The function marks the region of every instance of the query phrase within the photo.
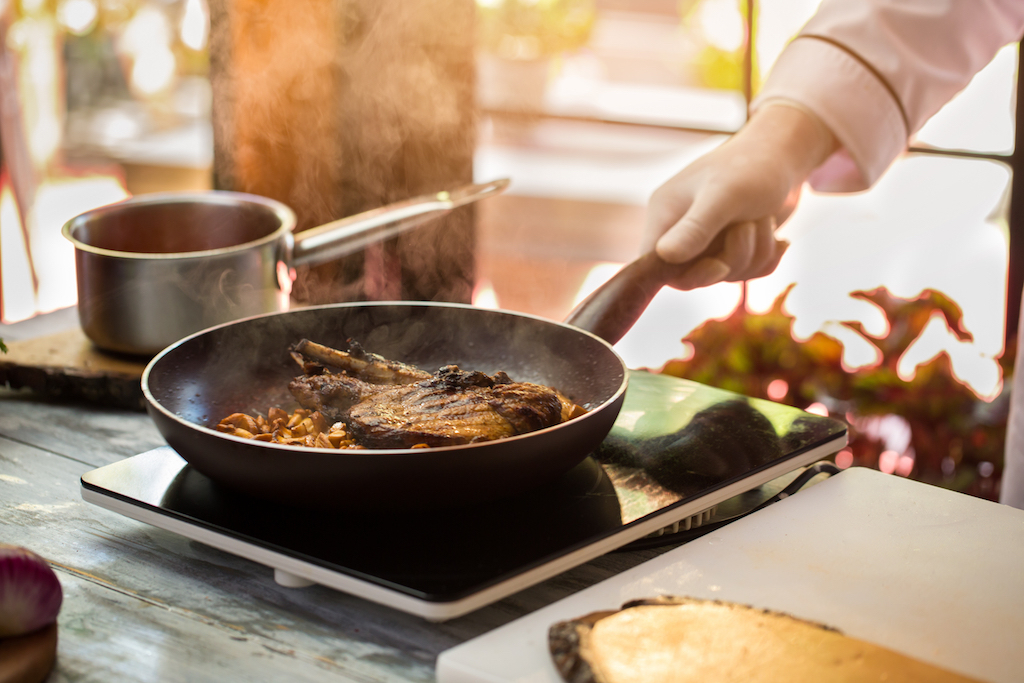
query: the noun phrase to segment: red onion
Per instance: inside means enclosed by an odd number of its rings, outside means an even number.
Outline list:
[[[55,573],[44,559],[27,549],[7,544],[0,544],[0,638],[23,635],[37,630],[52,623],[56,620],[63,598],[61,586]]]

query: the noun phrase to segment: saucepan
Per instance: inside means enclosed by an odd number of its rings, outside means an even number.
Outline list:
[[[618,416],[628,384],[628,370],[612,345],[633,323],[675,269],[649,254],[623,269],[562,322],[519,313],[437,302],[381,302],[336,304],[252,317],[196,333],[161,351],[147,366],[141,379],[147,410],[169,445],[201,473],[222,485],[251,496],[302,506],[354,508],[360,510],[397,510],[470,504],[517,494],[553,480],[582,462],[607,436]],[[365,350],[433,372],[447,363],[488,373],[505,370],[513,380],[535,382],[556,388],[587,410],[586,414],[545,429],[505,439],[439,448],[375,450],[331,450],[288,446],[242,438],[215,431],[215,424],[231,413],[265,414],[270,407],[297,407],[286,386],[301,371],[289,355],[289,347],[304,338],[331,346],[342,346],[349,337],[358,341]]]
[[[406,200],[293,234],[296,218],[290,207],[269,198],[243,193],[221,191],[157,193],[140,195],[78,215],[63,226],[62,234],[75,245],[79,316],[82,330],[95,345],[104,350],[150,357],[174,342],[202,329],[258,314],[287,310],[294,267],[338,258],[422,224],[456,208],[503,191],[509,181],[497,180]]]

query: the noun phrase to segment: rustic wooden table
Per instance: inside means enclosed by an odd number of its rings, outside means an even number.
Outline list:
[[[268,568],[82,501],[79,480],[82,473],[165,444],[146,413],[47,399],[28,392],[0,389],[0,541],[27,547],[49,560],[61,580],[65,598],[60,614],[57,664],[48,681],[175,681],[276,680],[432,681],[438,653],[657,555],[658,550],[612,553],[467,616],[437,624],[319,586],[297,589],[278,586]]]

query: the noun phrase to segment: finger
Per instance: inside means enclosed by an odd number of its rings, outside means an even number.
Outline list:
[[[790,246],[790,242],[783,240],[776,240],[775,245],[775,252],[772,258],[766,263],[761,271],[752,275],[751,279],[765,276],[775,271],[784,255]]]
[[[686,168],[659,188],[654,191],[648,203],[646,219],[646,227],[643,237],[643,252],[655,251],[657,241],[676,224],[691,208],[696,188],[692,179],[690,168]]]
[[[776,227],[784,224],[795,210],[800,198],[802,190],[802,184],[796,184],[789,192],[782,206],[775,214],[775,219]]]
[[[716,256],[726,263],[730,269],[728,280],[735,281],[741,279],[744,273],[748,271],[752,260],[754,259],[757,246],[757,227],[753,221],[745,221],[729,227],[725,233],[725,242],[721,254]]]
[[[657,240],[655,250],[662,259],[670,263],[683,263],[700,255],[707,247],[718,232],[718,228],[708,228],[706,224],[699,222],[688,213]]]
[[[682,290],[690,290],[708,286],[723,281],[730,273],[729,265],[717,258],[711,257],[703,257],[690,266],[680,275],[672,280],[669,284],[674,288]]]
[[[776,256],[776,241],[774,233],[775,222],[773,217],[766,217],[750,224],[749,242],[750,258],[743,264],[734,264],[729,279],[736,281],[751,279],[763,274]]]
[[[717,234],[732,221],[732,202],[715,190],[705,190],[697,195],[689,209],[656,243],[656,251],[661,258],[670,263],[682,263],[698,256],[705,251]]]
[[[642,241],[643,253],[655,250],[657,242],[662,236],[674,227],[690,208],[692,201],[692,197],[684,191],[679,191],[675,194],[668,193],[665,189],[661,188],[653,196],[648,206],[645,230]]]

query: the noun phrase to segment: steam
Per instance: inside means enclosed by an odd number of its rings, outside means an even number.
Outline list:
[[[300,228],[326,222],[337,208],[334,193],[324,191],[338,185],[340,160],[337,155],[339,130],[331,115],[335,107],[334,45],[338,42],[330,16],[331,3],[309,3],[301,12],[283,2],[249,3],[212,2],[211,9],[210,73],[214,95],[215,167],[217,187],[269,196],[292,206],[300,217]]]
[[[211,80],[214,92],[215,186],[273,197],[291,206],[299,217],[299,230],[412,196],[451,188],[471,181],[475,140],[474,79],[474,6],[462,0],[413,3],[396,0],[295,4],[281,0],[241,4],[220,0],[211,2]],[[302,272],[295,295],[317,302],[348,298],[385,277],[388,285],[362,292],[373,298],[391,298],[397,260],[404,297],[469,299],[472,286],[472,209],[460,209],[457,214],[433,223],[400,240],[402,247],[368,251],[368,282],[361,282],[363,262]]]

